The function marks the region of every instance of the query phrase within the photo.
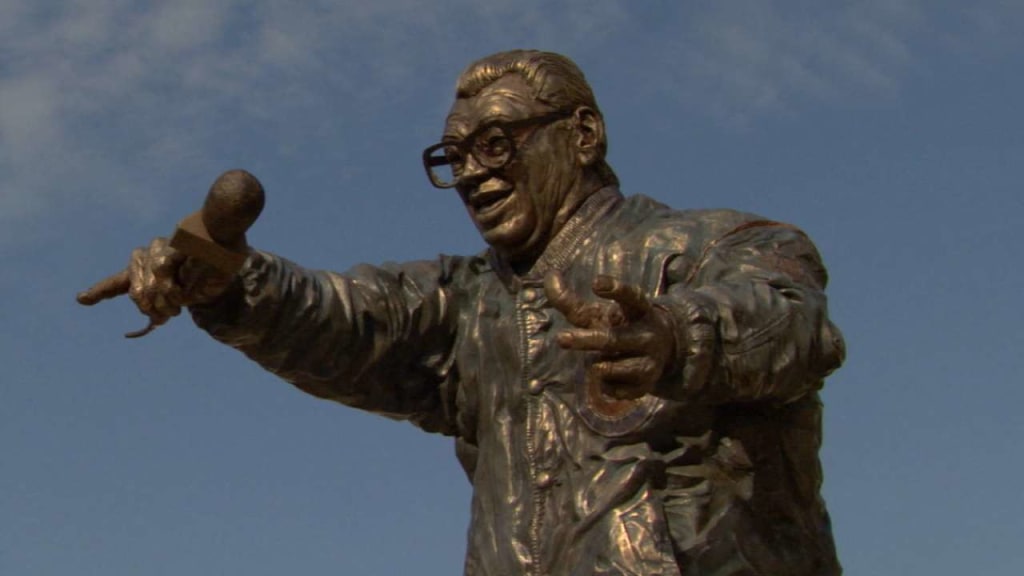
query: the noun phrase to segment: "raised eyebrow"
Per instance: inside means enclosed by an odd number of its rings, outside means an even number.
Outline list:
[[[498,114],[489,116],[481,120],[476,126],[473,131],[466,135],[479,133],[491,127],[514,123],[519,120],[503,114]]]
[[[464,138],[465,134],[468,134],[468,123],[463,119],[461,115],[451,115],[446,119],[445,128],[441,141],[448,142],[458,141]]]
[[[441,142],[448,143],[455,143],[460,142],[466,138],[496,125],[515,123],[517,119],[499,113],[485,118],[480,121],[473,130],[469,131],[459,129],[466,127],[465,123],[459,122],[455,125],[450,127],[455,131],[446,131],[442,137]],[[451,118],[449,122],[451,125]]]
[[[516,121],[515,119],[503,114],[495,114],[495,115],[484,118],[478,125],[474,132],[496,125],[512,123]]]

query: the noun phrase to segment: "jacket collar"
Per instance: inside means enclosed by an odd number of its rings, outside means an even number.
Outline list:
[[[616,186],[608,186],[599,190],[587,198],[559,231],[549,242],[542,254],[527,273],[521,276],[516,274],[510,265],[492,249],[487,249],[487,259],[505,286],[513,293],[517,292],[522,284],[532,284],[541,283],[547,273],[554,271],[563,272],[570,263],[580,243],[592,234],[598,222],[623,200],[623,196]]]

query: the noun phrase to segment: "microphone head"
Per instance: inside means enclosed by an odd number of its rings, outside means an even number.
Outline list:
[[[265,204],[265,193],[263,187],[257,178],[245,170],[238,169],[225,172],[216,179],[210,188],[202,209],[202,220],[211,238],[220,245],[231,247],[243,241],[246,232],[259,216]]]

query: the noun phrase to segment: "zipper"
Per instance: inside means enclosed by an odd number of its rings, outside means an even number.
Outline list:
[[[528,532],[528,546],[530,557],[530,567],[527,573],[531,576],[542,576],[540,564],[540,552],[543,509],[546,497],[538,485],[537,456],[535,444],[536,435],[537,399],[529,391],[529,327],[522,297],[524,291],[520,290],[516,297],[517,301],[516,311],[517,323],[520,334],[520,343],[519,350],[521,363],[520,388],[526,403],[526,428],[525,432],[526,452],[533,510],[530,518]]]

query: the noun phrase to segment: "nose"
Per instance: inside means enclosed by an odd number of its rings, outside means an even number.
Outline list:
[[[484,179],[489,174],[490,169],[482,165],[473,154],[467,154],[463,168],[458,178],[458,184],[464,186],[470,184],[475,184]]]

